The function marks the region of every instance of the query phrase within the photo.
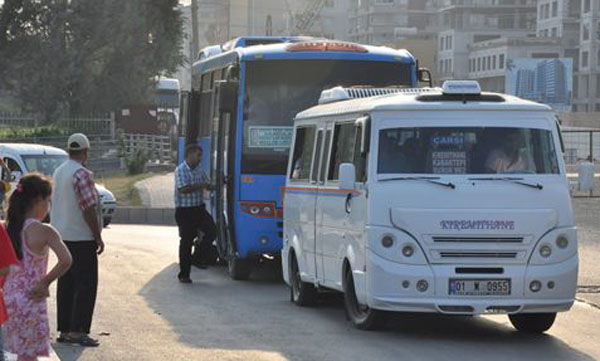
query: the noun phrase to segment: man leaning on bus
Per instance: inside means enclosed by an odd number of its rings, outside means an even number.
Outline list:
[[[178,275],[179,281],[183,283],[192,283],[190,277],[192,258],[192,245],[199,232],[203,232],[203,238],[200,244],[200,254],[205,260],[216,235],[215,225],[211,215],[207,212],[203,198],[203,191],[215,189],[209,178],[201,168],[202,148],[197,144],[188,144],[185,149],[185,160],[175,169],[175,217],[179,230],[180,241],[179,252],[180,271]]]

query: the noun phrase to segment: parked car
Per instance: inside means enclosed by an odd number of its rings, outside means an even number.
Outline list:
[[[11,172],[13,185],[25,174],[29,172],[39,172],[46,175],[51,176],[56,168],[61,164],[68,159],[68,154],[64,150],[50,146],[34,144],[18,144],[2,143],[0,146],[0,154]],[[102,207],[103,226],[107,226],[111,221],[116,209],[116,200],[113,193],[100,184],[96,184],[96,188],[99,194]]]

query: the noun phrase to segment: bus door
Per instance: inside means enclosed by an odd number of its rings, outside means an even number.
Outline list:
[[[364,220],[354,219],[365,210],[358,209],[367,205],[358,204],[353,191],[343,191],[339,189],[339,168],[342,163],[353,163],[355,146],[355,125],[353,121],[342,121],[328,128],[328,132],[333,134],[331,142],[331,148],[327,158],[323,159],[323,177],[317,200],[317,223],[318,247],[317,252],[320,258],[321,269],[320,278],[324,280],[326,285],[333,287],[340,286],[342,270],[340,251],[342,245],[349,244],[351,239],[356,238],[354,229],[358,226],[352,222],[364,224]]]
[[[315,199],[315,251],[314,249],[315,259],[316,275],[318,280],[325,280],[325,269],[324,258],[322,225],[323,219],[322,205],[323,197],[321,193],[326,190],[325,186],[327,178],[328,162],[332,135],[333,125],[331,122],[323,129],[324,133],[324,139],[321,154],[319,155],[320,159],[318,172],[317,185],[318,190]]]
[[[179,115],[179,122],[177,125],[177,136],[176,140],[177,148],[177,157],[176,164],[178,165],[182,163],[184,159],[184,155],[186,142],[186,137],[189,121],[188,117],[190,113],[191,92],[185,91],[181,94],[180,102]]]
[[[229,245],[234,244],[235,237],[233,219],[235,200],[234,192],[235,166],[235,120],[238,114],[235,110],[238,98],[234,96],[228,97],[219,96],[219,92],[224,89],[220,86],[225,86],[225,82],[218,84],[216,94],[219,102],[226,101],[232,103],[228,105],[218,105],[215,110],[215,120],[214,124],[215,128],[213,140],[215,156],[214,161],[214,178],[216,187],[215,192],[214,216],[217,227],[218,245],[218,249],[222,259],[228,255]]]

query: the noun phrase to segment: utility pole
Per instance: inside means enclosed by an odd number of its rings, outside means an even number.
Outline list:
[[[197,0],[191,0],[191,9],[192,15],[191,13],[192,23],[192,47],[191,45],[192,53],[192,63],[198,55],[199,51],[198,32],[198,5]]]

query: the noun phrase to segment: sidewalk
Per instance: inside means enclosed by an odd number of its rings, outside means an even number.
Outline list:
[[[40,361],[60,361],[60,359],[51,347],[50,353],[50,357],[41,357],[37,359]],[[9,353],[5,352],[5,357],[6,361],[15,361],[17,360],[17,356]]]
[[[141,199],[144,206],[150,208],[174,208],[174,173],[167,173],[167,174],[155,176],[136,183],[135,187],[138,191]]]

